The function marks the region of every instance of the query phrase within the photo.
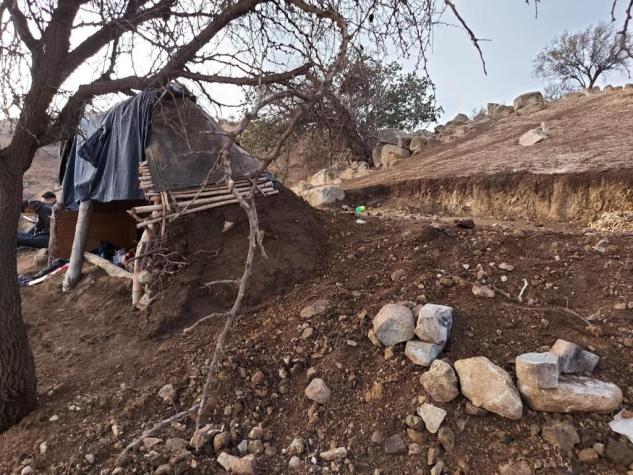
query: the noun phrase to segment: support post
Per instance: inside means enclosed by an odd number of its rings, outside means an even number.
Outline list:
[[[57,202],[52,209],[52,213],[50,219],[49,234],[48,257],[48,265],[52,264],[58,254],[58,245],[57,234],[58,216],[61,211],[61,206]]]
[[[134,263],[132,287],[132,305],[137,308],[144,291],[144,285],[139,281],[140,274],[144,268],[144,257],[138,257]],[[152,239],[154,225],[151,225],[145,229],[137,245],[136,256],[140,256],[144,253],[148,242]]]
[[[63,284],[63,291],[67,291],[75,287],[80,278],[89,226],[91,211],[92,213],[92,201],[88,200],[80,203],[69,265],[65,277]]]

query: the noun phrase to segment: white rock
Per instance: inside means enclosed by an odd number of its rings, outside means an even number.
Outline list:
[[[558,387],[550,389],[540,389],[530,385],[524,385],[519,380],[519,389],[528,404],[533,410],[547,412],[560,412],[564,413],[583,412],[610,413],[619,408],[623,400],[623,393],[616,385],[587,377],[574,375],[567,376],[561,375],[559,378]]]
[[[298,456],[292,456],[289,461],[288,466],[289,470],[296,471],[303,470],[304,466],[301,460]]]
[[[438,407],[428,403],[426,403],[417,408],[417,414],[421,417],[425,424],[427,430],[432,433],[437,433],[447,413],[444,409]]]
[[[320,458],[324,460],[329,462],[343,459],[347,456],[347,451],[345,447],[336,447],[338,448],[331,449],[327,451],[322,452],[319,454]]]
[[[472,294],[478,297],[490,298],[494,298],[495,296],[495,291],[489,287],[484,285],[478,284],[474,284],[472,287]]]
[[[514,266],[505,262],[498,265],[498,268],[502,270],[506,270],[506,271],[510,272],[514,270]]]
[[[547,134],[544,133],[540,128],[536,128],[528,131],[522,135],[519,139],[519,144],[525,147],[532,146],[539,143],[548,138]]]
[[[314,378],[309,384],[305,390],[305,394],[307,398],[320,404],[327,404],[331,396],[331,392],[325,383],[322,378]]]
[[[437,358],[443,349],[443,345],[439,345],[415,340],[411,340],[406,343],[405,350],[405,356],[415,364],[423,366],[430,366],[433,361]]]
[[[30,465],[26,465],[25,468],[24,466],[20,472],[20,475],[29,475],[35,473],[33,469]]]
[[[333,185],[324,185],[307,190],[304,194],[304,198],[312,207],[319,207],[332,204],[345,199],[345,192],[341,187]]]
[[[559,339],[555,343],[549,351],[559,357],[559,364],[561,372],[566,373],[591,373],[599,361],[599,356],[583,349],[574,343]]]
[[[236,457],[225,452],[222,452],[216,459],[219,464],[227,471],[237,475],[255,475],[255,465],[253,455],[249,455],[244,457]]]
[[[558,387],[559,368],[558,357],[549,351],[544,353],[527,353],[517,356],[515,361],[517,378],[523,385],[531,385],[540,388],[554,388]]]
[[[439,345],[443,345],[447,342],[452,322],[452,315],[453,309],[448,306],[427,303],[420,309],[417,320],[417,324],[415,330],[415,334],[420,340]]]
[[[454,365],[459,377],[462,394],[470,400],[472,404],[507,418],[516,420],[521,418],[523,405],[518,391],[508,373],[485,357],[474,357],[455,361]]]
[[[96,459],[94,454],[89,454],[91,453],[87,454],[86,453],[85,457],[84,457],[87,462],[92,465],[93,464],[94,464]]]
[[[632,444],[633,442],[633,412],[631,411],[623,410],[616,414],[613,420],[609,424],[610,428],[615,432],[627,437]]]
[[[410,309],[404,305],[396,304],[386,304],[373,319],[373,329],[376,336],[385,346],[392,346],[398,343],[409,340],[413,337],[415,328],[413,315]]]

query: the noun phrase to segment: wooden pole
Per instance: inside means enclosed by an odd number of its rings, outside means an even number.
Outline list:
[[[69,265],[65,277],[62,288],[64,292],[75,287],[81,276],[81,271],[90,221],[90,216],[92,212],[92,201],[88,200],[80,203]]]
[[[138,305],[143,294],[143,286],[139,280],[139,276],[144,267],[144,258],[135,259],[134,265],[134,269],[132,285],[132,303],[134,307],[138,308]],[[147,243],[149,242],[153,233],[151,229],[146,228],[143,232],[137,246],[136,256],[141,256]]]
[[[48,264],[50,265],[55,259],[58,253],[57,229],[58,223],[58,217],[61,210],[61,206],[57,202],[52,208],[52,212],[50,220],[49,233],[48,258]]]

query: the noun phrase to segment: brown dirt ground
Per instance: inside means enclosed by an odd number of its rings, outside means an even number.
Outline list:
[[[321,211],[317,216],[327,237],[316,268],[299,281],[246,308],[231,333],[223,365],[207,415],[210,424],[231,427],[234,439],[230,450],[258,423],[271,430],[276,455],[258,457],[261,473],[287,473],[289,456],[281,452],[298,435],[309,441],[305,473],[309,473],[310,457],[333,444],[346,446],[356,473],[371,474],[378,467],[386,474],[427,473],[426,448],[437,444],[436,437],[424,431],[423,456],[387,455],[369,439],[377,428],[386,436],[405,431],[404,418],[416,411],[415,397],[425,394],[418,380],[423,371],[409,362],[398,345],[393,358],[385,360],[382,348],[374,347],[367,337],[372,318],[384,303],[414,299],[423,292],[430,302],[452,305],[456,311],[452,333],[443,356],[451,360],[483,354],[513,374],[513,358],[522,352],[535,351],[561,337],[590,349],[602,356],[595,377],[619,384],[625,394],[625,407],[630,407],[633,391],[633,316],[631,310],[614,310],[614,303],[633,301],[633,250],[630,235],[612,235],[605,255],[591,249],[604,235],[542,227],[526,227],[522,238],[511,234],[517,223],[482,222],[472,231],[451,226],[432,227],[430,218],[388,209],[383,216],[369,216],[365,225],[355,225],[352,215]],[[204,382],[204,371],[220,321],[213,321],[189,335],[173,330],[151,340],[139,339],[139,315],[130,309],[128,285],[90,268],[77,289],[62,295],[60,276],[23,291],[24,314],[36,360],[39,383],[39,409],[0,437],[0,473],[17,473],[27,458],[38,473],[99,473],[102,468],[112,468],[122,447],[150,424],[174,413],[174,408],[158,399],[157,392],[165,383],[173,383],[179,393],[178,408],[191,404]],[[475,417],[466,415],[462,396],[444,406],[449,413],[444,423],[456,433],[456,449],[442,457],[454,474],[460,461],[468,464],[474,474],[493,474],[508,460],[527,459],[531,464],[544,463],[538,474],[621,474],[627,470],[604,458],[594,465],[580,465],[575,454],[563,454],[543,441],[537,431],[547,419],[561,417],[571,420],[583,438],[576,450],[614,437],[608,427],[610,415],[547,415],[526,411],[521,421],[510,421],[494,415]],[[474,298],[470,289],[479,263],[494,284],[516,297],[525,277],[531,283],[526,295],[535,300],[531,306],[498,296],[493,300]],[[310,403],[304,396],[307,367],[314,367],[332,390],[332,401],[309,423]],[[149,473],[165,458],[142,449],[130,454],[124,473]],[[328,314],[303,321],[298,314],[303,307],[320,298],[330,298],[336,305]],[[190,473],[222,473],[209,447],[195,456],[197,463]],[[193,423],[189,420],[158,435],[190,439]],[[363,396],[375,382],[382,382],[385,391],[382,400],[366,403]],[[265,383],[252,388],[250,378],[258,369],[265,374]],[[405,270],[408,278],[395,284],[389,277],[399,267]],[[508,262],[516,267],[512,272],[502,272],[490,263]],[[558,308],[567,307],[590,319],[592,326]],[[438,276],[450,276],[456,284],[448,288],[440,286]],[[307,324],[315,330],[305,341],[299,337]],[[236,403],[240,410],[225,417],[224,407]],[[95,465],[89,465],[83,457],[89,452],[96,456]],[[28,269],[29,255],[21,257],[21,270]],[[40,442],[47,441],[48,453],[39,455]],[[348,474],[348,465],[331,468]],[[117,437],[110,428],[115,423],[121,430]],[[288,371],[287,379],[280,378],[280,369]]]

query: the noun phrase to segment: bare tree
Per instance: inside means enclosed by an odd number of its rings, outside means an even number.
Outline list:
[[[535,76],[554,82],[561,88],[565,90],[573,87],[592,88],[600,76],[613,71],[629,71],[630,56],[628,50],[630,39],[627,33],[616,34],[613,24],[599,23],[584,30],[573,33],[565,32],[553,40],[534,60],[534,72]]]
[[[433,28],[447,8],[447,1],[435,0],[313,0],[0,0],[0,62],[3,73],[0,79],[0,105],[4,118],[13,122],[12,142],[0,149],[0,263],[0,397],[0,431],[8,427],[30,412],[36,405],[36,381],[33,361],[22,318],[16,272],[16,234],[25,171],[31,166],[36,149],[62,140],[75,132],[79,119],[87,110],[115,96],[147,88],[159,88],[176,79],[186,82],[189,88],[213,104],[220,104],[213,92],[212,84],[252,85],[284,84],[277,93],[260,97],[255,107],[245,114],[237,131],[228,135],[225,150],[263,109],[287,97],[299,98],[294,114],[271,152],[264,159],[260,172],[274,160],[303,114],[327,95],[335,72],[343,66],[350,51],[364,50],[398,51],[407,56],[412,50],[421,62]],[[239,307],[239,301],[228,313],[226,329]],[[248,215],[248,199],[236,196]],[[226,180],[231,183],[230,165],[226,167]],[[251,229],[256,225],[256,215],[250,214]],[[249,253],[257,241],[250,240]]]

